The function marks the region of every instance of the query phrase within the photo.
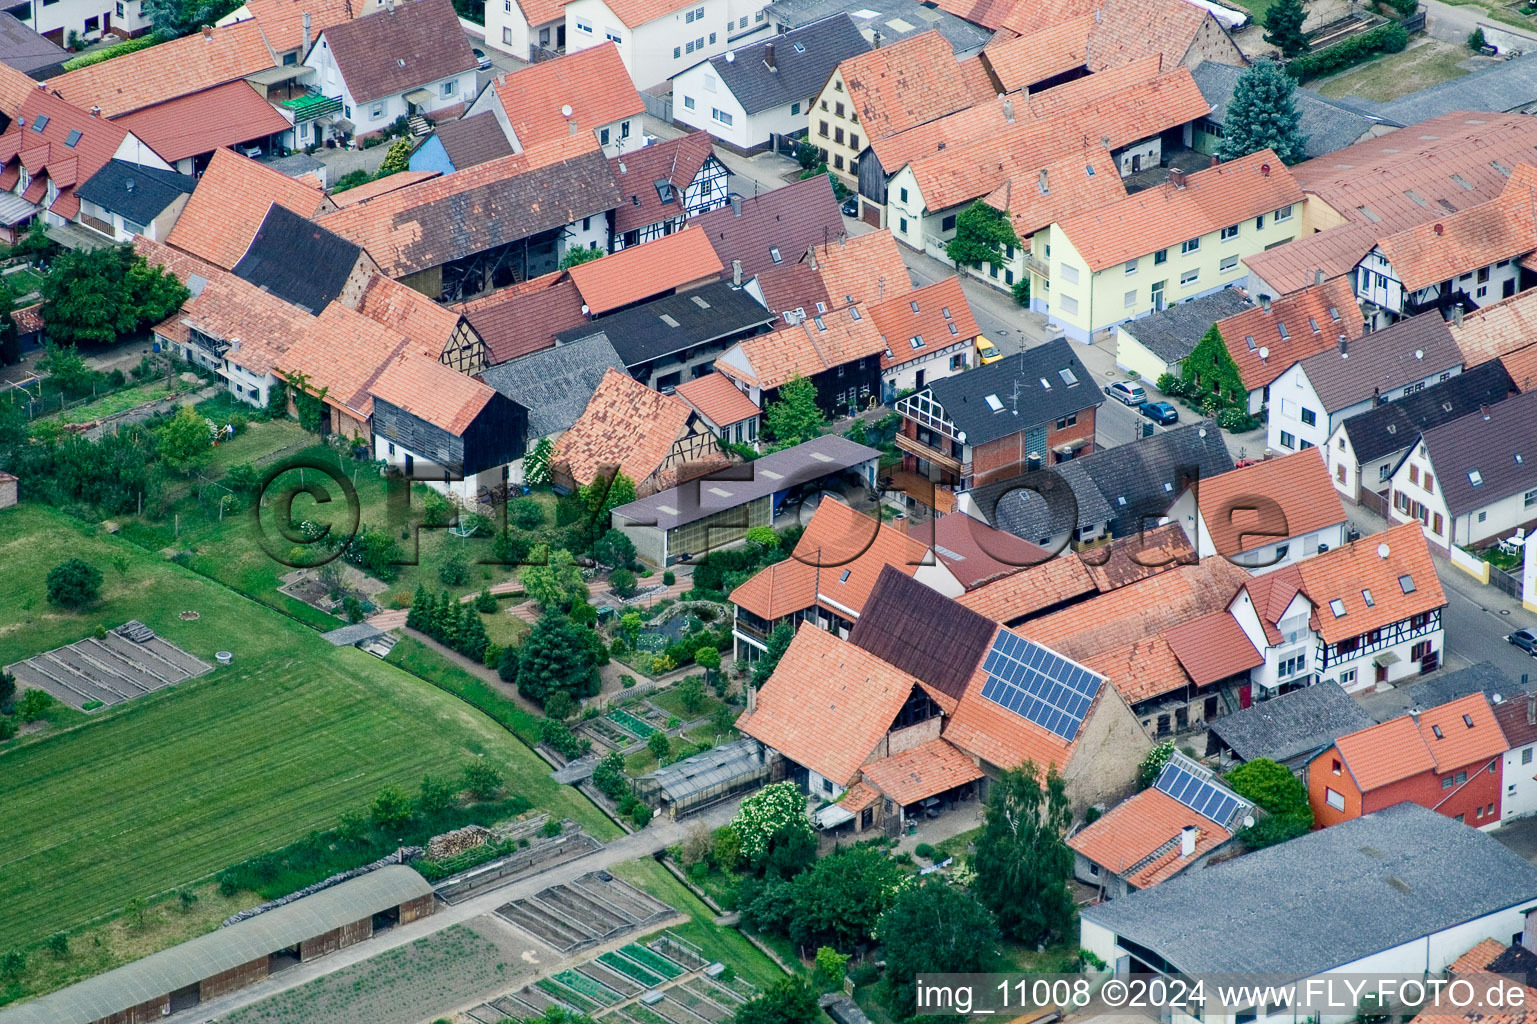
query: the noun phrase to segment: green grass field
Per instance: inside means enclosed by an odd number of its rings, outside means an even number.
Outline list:
[[[168,397],[172,392],[169,384],[162,378],[112,392],[99,399],[69,409],[48,418],[67,424],[85,423],[118,414],[147,403]]]
[[[470,756],[485,755],[505,767],[510,787],[540,807],[581,820],[603,837],[612,830],[599,811],[573,791],[548,779],[548,765],[491,720],[436,687],[352,648],[334,649],[309,628],[144,550],[47,509],[22,504],[0,516],[0,657],[0,665],[78,639],[96,628],[136,618],[205,660],[219,650],[233,651],[234,663],[200,679],[84,717],[71,712],[60,729],[0,746],[0,771],[6,798],[6,842],[0,845],[0,949],[22,946],[116,912],[130,899],[170,890],[335,823],[342,812],[363,809],[383,784],[414,787],[424,774],[450,775]],[[89,560],[105,575],[101,602],[83,615],[61,612],[46,603],[44,576],[68,556]],[[197,621],[180,620],[183,609],[199,612]]]

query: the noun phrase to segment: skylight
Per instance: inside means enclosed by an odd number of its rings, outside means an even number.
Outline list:
[[[32,131],[39,133],[43,132],[50,119],[49,115],[39,115],[34,121],[32,125]]]
[[[1284,322],[1278,321],[1278,328],[1281,339],[1289,339],[1289,333]]]
[[[1071,386],[1078,384],[1078,379],[1070,368],[1065,367],[1058,370],[1058,375],[1066,385]]]
[[[1052,386],[1050,382],[1045,378],[1040,378],[1039,380],[1041,385],[1044,390],[1050,390]]]
[[[912,311],[916,313],[920,311],[918,303],[915,301],[910,301],[910,306]]]
[[[707,309],[711,308],[709,303],[701,297],[696,295],[691,297],[691,301],[697,306],[702,309]]]
[[[954,336],[958,336],[958,326],[954,323],[950,323],[948,326],[949,332]]]
[[[1474,723],[1470,715],[1464,714],[1462,717],[1466,727],[1469,728],[1474,728]]]
[[[1252,336],[1245,336],[1246,344],[1249,351],[1255,351],[1257,347],[1255,340]]]
[[[1416,591],[1416,585],[1411,575],[1406,574],[1399,576],[1398,581],[1403,593],[1408,594]]]
[[[1334,599],[1329,602],[1330,610],[1336,618],[1345,617],[1346,610],[1342,600],[1338,599]]]
[[[952,319],[952,315],[950,310],[947,306],[942,308],[942,316],[947,320]]]
[[[850,315],[852,320],[857,321],[862,320],[862,315],[857,307],[850,307]]]
[[[776,246],[770,248],[770,255],[772,260],[775,264],[782,262],[782,257],[779,248]]]
[[[996,394],[990,394],[985,397],[985,401],[993,413],[1002,411],[1003,405]]]
[[[65,145],[70,148],[75,148],[82,136],[82,132],[77,129],[72,129],[68,134],[65,141]]]
[[[847,582],[851,574],[851,569],[844,569],[840,576],[840,582]]]
[[[925,343],[923,337],[920,335],[916,335],[910,338],[910,344],[913,349],[918,349],[923,347]]]
[[[1308,320],[1311,330],[1315,333],[1319,333],[1319,327],[1315,318],[1310,316]]]
[[[1476,469],[1468,471],[1468,475],[1471,484],[1476,487],[1481,485],[1483,481],[1480,471]]]
[[[1440,739],[1444,738],[1442,730],[1439,725],[1432,725],[1432,731],[1435,738]]]
[[[1328,312],[1332,320],[1336,322],[1339,322],[1341,318],[1336,307],[1332,305],[1328,307]]]
[[[804,44],[797,42],[793,44],[797,53],[805,53],[806,51]]]
[[[826,326],[821,316],[818,316],[813,319],[819,331],[826,331]]]
[[[1375,607],[1375,601],[1370,589],[1363,589],[1361,592],[1365,603],[1367,607]]]

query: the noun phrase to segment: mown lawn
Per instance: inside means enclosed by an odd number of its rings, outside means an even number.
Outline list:
[[[1398,53],[1384,55],[1325,81],[1308,84],[1324,96],[1337,99],[1352,95],[1366,99],[1385,102],[1414,91],[1469,74],[1468,69],[1461,65],[1471,56],[1466,47],[1430,40]]]
[[[230,864],[335,824],[343,812],[363,809],[383,785],[395,783],[413,790],[424,774],[451,775],[470,757],[483,754],[505,768],[510,788],[557,815],[571,816],[608,835],[602,814],[573,790],[553,783],[546,764],[497,724],[449,694],[353,648],[332,648],[313,631],[192,572],[51,510],[23,504],[0,516],[0,665],[78,639],[96,628],[138,618],[169,639],[208,661],[218,649],[234,652],[234,663],[197,680],[85,716],[70,715],[74,725],[0,746],[7,823],[0,853],[0,950],[24,946],[120,910],[127,901],[185,886]],[[89,560],[104,573],[102,601],[84,614],[63,613],[46,603],[44,576],[68,556]],[[196,621],[180,620],[183,609],[200,613]]]
[[[113,392],[93,401],[74,407],[48,418],[67,424],[85,423],[118,414],[150,402],[165,398],[172,394],[171,385],[164,379],[156,379]]]

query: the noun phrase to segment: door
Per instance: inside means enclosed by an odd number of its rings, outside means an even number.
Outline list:
[[[1239,688],[1239,701],[1241,709],[1246,709],[1250,707],[1252,703],[1252,684],[1246,683]]]
[[[1164,297],[1166,281],[1154,282],[1151,288],[1151,295],[1154,312],[1162,311],[1165,307]]]
[[[1387,681],[1388,677],[1388,668],[1384,665],[1379,665],[1375,667],[1374,678],[1376,683],[1383,683]]]
[[[926,371],[923,369],[916,370],[915,381],[915,389],[920,390],[924,387]]]
[[[1142,159],[1140,155],[1133,155],[1132,157],[1131,170],[1134,175],[1142,170]]]

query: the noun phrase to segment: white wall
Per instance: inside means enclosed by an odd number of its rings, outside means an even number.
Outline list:
[[[1277,452],[1286,453],[1326,444],[1333,430],[1346,419],[1373,408],[1374,398],[1369,396],[1365,400],[1328,412],[1298,362],[1286,370],[1271,386],[1267,432],[1267,447]],[[1393,401],[1434,383],[1444,381],[1461,372],[1461,364],[1448,369],[1438,369],[1378,395],[1382,401]],[[1313,413],[1312,424],[1304,421],[1304,412]],[[1281,436],[1284,431],[1291,436],[1291,445]]]
[[[374,434],[374,459],[383,462],[404,472],[407,454],[412,458],[411,479],[424,484],[434,490],[454,499],[461,505],[468,506],[474,502],[481,488],[493,488],[502,485],[501,467],[494,467],[462,479],[445,481],[443,467],[413,452],[381,435]]]
[[[899,392],[917,388],[917,375],[920,370],[924,372],[924,385],[953,376],[976,364],[973,351],[973,340],[969,338],[935,350],[925,357],[913,359],[882,370],[883,401],[891,402]],[[900,348],[911,348],[908,339],[887,339],[896,354],[900,354]],[[951,366],[958,359],[959,366]]]
[[[197,345],[190,343],[174,345],[162,337],[162,347],[174,351],[184,360],[224,374],[228,381],[227,389],[232,397],[254,407],[262,408],[266,406],[271,388],[277,381],[270,373],[259,376],[233,363],[227,358],[220,360],[213,358]]]
[[[726,34],[727,0],[698,0],[632,30],[601,0],[572,0],[566,6],[567,52],[574,52],[613,40],[637,90],[661,84],[700,61],[724,52],[728,48]]]
[[[610,240],[609,222],[606,214],[600,213],[576,221],[565,230],[557,245],[557,258],[563,257],[568,250],[579,248],[595,248],[607,253]]]
[[[356,137],[382,130],[400,117],[409,114],[409,105],[401,93],[359,104],[342,77],[323,32],[303,62],[315,68],[317,87],[324,96],[341,96],[344,106],[343,115],[354,124]],[[468,104],[475,99],[475,69],[470,69],[462,73],[414,86],[407,92],[419,87],[430,91],[433,97],[424,107],[429,114],[462,104]]]
[[[712,65],[705,61],[683,72],[673,80],[673,116],[675,120],[707,132],[728,146],[743,150],[767,145],[772,135],[791,135],[806,129],[811,98],[790,103],[749,115],[716,74]],[[729,125],[715,115],[717,111],[731,119]]]

